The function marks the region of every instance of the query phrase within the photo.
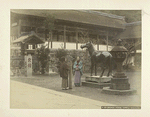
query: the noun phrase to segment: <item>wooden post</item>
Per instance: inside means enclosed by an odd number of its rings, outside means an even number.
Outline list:
[[[76,49],[78,49],[78,31],[76,29]]]
[[[59,41],[59,33],[57,31],[57,41]]]
[[[49,50],[49,46],[50,36],[50,31],[49,33],[48,44],[48,48]]]
[[[66,49],[66,26],[64,26],[64,49]]]
[[[69,89],[72,89],[72,61],[70,61],[70,65],[69,78]]]
[[[97,50],[99,50],[99,35],[97,33]]]
[[[108,50],[108,30],[106,35],[107,45],[107,52]]]
[[[26,50],[27,48],[28,50],[27,45],[29,44],[25,43],[24,46],[25,52]]]
[[[51,48],[54,46],[52,45],[53,43],[52,44],[53,40],[52,41],[53,34],[51,30]]]

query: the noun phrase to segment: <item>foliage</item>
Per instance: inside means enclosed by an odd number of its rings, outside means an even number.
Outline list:
[[[65,58],[67,56],[67,52],[64,48],[60,48],[56,50],[56,55],[55,55],[58,61],[57,62],[57,67],[59,73],[60,62],[61,64],[61,59],[64,55]]]
[[[67,51],[65,49],[61,48],[59,48],[58,50],[57,48],[56,54],[56,58],[60,59],[58,60],[60,61],[62,57],[67,55]]]
[[[74,51],[69,55],[72,56],[73,60],[71,61],[74,63],[78,55],[77,56],[77,51],[76,50],[72,50]]]
[[[41,71],[43,75],[45,73],[44,70],[45,69],[49,59],[50,59],[49,52],[50,54],[50,50],[44,46],[41,46],[41,48],[38,48],[36,51],[36,55],[38,60],[41,64],[42,71]]]
[[[125,16],[125,21],[128,23],[132,22],[141,21],[141,10],[98,10],[98,11],[106,13],[111,14],[122,16]]]

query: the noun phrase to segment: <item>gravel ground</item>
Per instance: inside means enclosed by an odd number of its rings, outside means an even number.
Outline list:
[[[92,88],[83,86],[79,87],[74,87],[74,84],[73,87],[74,88],[67,90],[62,90],[61,87],[61,78],[58,76],[60,75],[35,75],[31,78],[19,77],[11,77],[11,80],[13,80],[26,83],[37,86],[45,88],[50,89],[61,92],[69,93],[70,94],[79,96],[87,98],[92,99],[99,101],[105,102],[120,106],[140,106],[141,104],[141,72],[126,72],[126,74],[129,78],[129,82],[132,88],[137,90],[137,93],[133,95],[113,95],[105,94],[101,93],[102,89],[98,88]],[[82,81],[85,81],[85,76],[90,75],[88,74],[84,74],[82,77]],[[71,83],[73,84],[73,82]]]

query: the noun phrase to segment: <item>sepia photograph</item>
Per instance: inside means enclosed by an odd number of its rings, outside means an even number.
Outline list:
[[[142,62],[141,63],[142,55],[142,10],[133,9],[124,10],[112,9],[114,10],[98,9],[10,9],[10,109],[99,109],[103,110],[110,109],[132,109],[141,110],[142,78],[141,74]]]

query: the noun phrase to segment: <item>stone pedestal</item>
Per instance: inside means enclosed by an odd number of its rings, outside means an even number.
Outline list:
[[[103,76],[104,77],[96,76],[88,76],[85,78],[85,82],[82,82],[82,86],[86,86],[96,88],[101,88],[110,86],[110,82],[112,77],[110,76],[111,77]]]
[[[110,87],[107,87],[102,90],[102,93],[112,94],[119,95],[132,94],[136,92],[136,90],[132,89],[130,89],[130,84],[129,84],[127,76],[122,72],[117,72],[113,77],[112,79],[111,77],[111,82]]]
[[[110,89],[121,90],[129,90],[130,88],[130,84],[128,82],[128,78],[112,78],[111,81]]]

